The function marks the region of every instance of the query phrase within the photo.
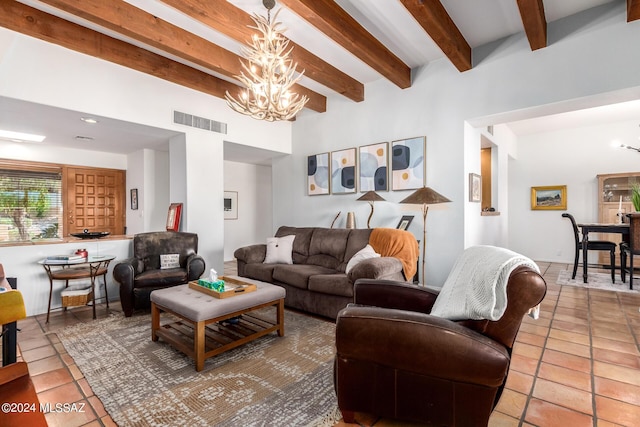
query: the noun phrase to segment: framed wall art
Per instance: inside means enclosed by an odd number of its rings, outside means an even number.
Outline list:
[[[137,210],[138,208],[138,190],[136,189],[131,189],[130,191],[131,209],[133,210]]]
[[[481,202],[482,183],[480,175],[473,173],[469,173],[469,202]]]
[[[375,191],[388,191],[389,187],[388,170],[388,142],[373,144],[359,147],[359,172],[360,192]]]
[[[224,220],[234,220],[238,219],[238,192],[234,191],[224,191]]]
[[[392,142],[391,151],[392,187],[393,191],[402,190],[418,189],[426,185],[426,136],[417,137],[394,141]]]
[[[182,207],[182,203],[171,203],[168,212],[166,227],[166,231],[179,231],[180,227],[181,213]]]
[[[567,185],[560,185],[558,186],[545,186],[531,187],[531,210],[567,210]]]
[[[307,191],[308,195],[326,195],[330,193],[329,166],[329,152],[325,153],[312,155],[307,157]]]
[[[356,148],[344,149],[346,150],[335,151],[331,153],[331,190],[332,194],[341,194],[356,193]]]

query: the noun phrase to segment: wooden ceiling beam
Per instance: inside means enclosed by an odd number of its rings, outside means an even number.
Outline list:
[[[519,9],[525,32],[532,50],[536,50],[547,46],[547,24],[544,9],[543,0],[517,0],[517,4]]]
[[[399,87],[404,89],[411,86],[411,69],[354,19],[333,0],[280,0],[280,3],[314,26],[340,45]]]
[[[108,4],[101,0],[41,0],[42,2],[68,13],[82,18],[103,27],[185,60],[201,66],[228,77],[233,78],[241,73],[242,69],[240,62],[241,57],[221,47],[121,0],[111,0]],[[298,84],[293,87],[294,92],[306,95],[309,99],[306,107],[318,112],[326,112],[326,97]]]
[[[239,86],[198,70],[135,46],[65,20],[39,10],[14,1],[0,1],[0,26],[36,38],[85,54],[111,62],[199,91],[222,98],[227,90],[231,92],[242,89]]]
[[[627,0],[627,22],[632,22],[632,21],[640,19],[640,0]]]
[[[427,33],[460,72],[466,71],[472,69],[472,59],[470,46],[439,0],[400,0],[406,9],[410,12]]]
[[[256,26],[250,15],[226,0],[160,0],[164,3],[219,32],[241,43],[246,44],[255,32],[248,26]],[[364,85],[345,73],[321,59],[291,40],[289,46],[293,47],[292,54],[293,61],[298,63],[298,71],[304,70],[305,76],[354,101],[359,102],[364,100]]]

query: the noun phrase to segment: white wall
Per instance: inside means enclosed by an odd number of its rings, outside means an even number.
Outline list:
[[[419,135],[427,135],[427,185],[449,198],[453,203],[432,206],[428,213],[427,282],[433,286],[443,283],[455,259],[464,249],[466,185],[469,170],[464,167],[464,124],[467,120],[475,126],[495,125],[495,115],[513,111],[527,113],[527,109],[542,106],[557,106],[567,100],[575,100],[606,103],[640,97],[640,56],[627,53],[636,51],[640,33],[640,22],[627,23],[624,2],[615,2],[579,15],[549,24],[549,47],[532,52],[523,33],[474,51],[475,67],[461,74],[447,60],[435,61],[414,72],[412,87],[403,91],[382,79],[365,87],[366,100],[360,103],[332,98],[326,113],[319,115],[303,115],[293,124],[293,155],[274,162],[274,224],[307,225],[328,225],[336,212],[358,209],[357,196],[307,196],[305,162],[308,155]],[[389,201],[397,202],[411,193],[405,191],[381,194]],[[514,248],[533,258],[540,254],[538,250],[531,250],[521,241]],[[387,203],[396,220],[400,215],[399,206]],[[421,226],[414,221],[411,230],[421,237]],[[534,233],[543,234],[547,228],[529,228]],[[518,203],[508,201],[509,210]],[[509,221],[509,233],[514,229],[513,222]],[[519,167],[509,163],[508,170]]]
[[[611,146],[611,141],[616,140],[637,146],[640,133],[637,120],[606,125],[585,127],[523,136],[518,139],[519,153],[518,160],[512,162],[509,177],[510,223],[509,243],[514,250],[525,251],[536,260],[572,263],[574,254],[573,235],[569,220],[560,217],[565,211],[551,211],[531,210],[530,191],[531,186],[567,185],[567,212],[573,214],[577,222],[598,222],[598,187],[596,175],[610,173],[640,171],[640,153],[624,149],[616,149]]]
[[[257,165],[226,161],[224,161],[224,191],[238,191],[238,220],[224,220],[224,261],[235,260],[233,253],[235,249],[248,245],[265,242],[267,237],[273,236],[272,193],[271,176],[272,170],[271,166]]]

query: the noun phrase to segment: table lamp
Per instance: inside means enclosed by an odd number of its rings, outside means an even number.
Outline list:
[[[370,225],[370,221],[372,217],[374,210],[374,202],[377,201],[385,201],[385,199],[379,195],[374,191],[367,191],[367,192],[363,194],[360,198],[357,199],[357,201],[368,201],[371,207],[371,211],[367,221],[367,228],[371,228]]]
[[[426,239],[426,221],[428,210],[430,204],[436,204],[448,202],[452,202],[450,200],[429,187],[422,187],[400,202],[402,204],[421,205],[423,216],[423,231],[422,254],[422,280],[423,286],[426,286],[425,267]]]

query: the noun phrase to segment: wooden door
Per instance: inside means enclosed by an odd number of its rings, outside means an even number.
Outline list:
[[[125,171],[112,169],[83,168],[67,167],[65,171],[66,195],[64,210],[65,214],[64,235],[67,236],[71,233],[79,233],[86,229],[92,232],[108,232],[114,235],[120,235],[125,234]]]

